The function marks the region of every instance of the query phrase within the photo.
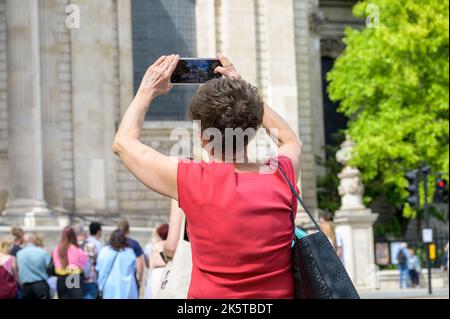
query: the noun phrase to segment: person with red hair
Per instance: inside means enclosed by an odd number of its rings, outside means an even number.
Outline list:
[[[88,258],[82,249],[78,247],[76,233],[72,227],[65,227],[62,232],[61,238],[59,243],[53,252],[53,259],[55,270],[57,277],[57,293],[59,299],[84,299],[83,285],[82,285],[84,277],[83,272],[87,269],[88,263]]]
[[[159,289],[159,285],[161,278],[162,273],[166,264],[166,263],[161,256],[161,252],[163,252],[165,242],[167,238],[169,230],[169,224],[165,223],[156,228],[156,233],[159,240],[152,246],[149,266],[149,270],[151,278],[151,295],[154,299],[157,294]]]

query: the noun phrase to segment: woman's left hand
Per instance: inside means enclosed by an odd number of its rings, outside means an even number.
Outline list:
[[[236,69],[234,65],[230,60],[229,58],[221,54],[216,55],[220,61],[222,65],[215,68],[214,73],[218,73],[222,74],[225,78],[236,79],[240,79],[242,78],[240,74]]]
[[[170,81],[171,76],[177,65],[179,60],[179,55],[172,55],[168,56],[162,56],[152,65],[148,68],[144,76],[138,91],[137,95],[142,96],[150,100],[160,95],[168,93],[172,89],[173,85]]]

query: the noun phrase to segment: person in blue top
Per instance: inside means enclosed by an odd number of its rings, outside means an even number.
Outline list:
[[[98,273],[97,285],[104,299],[138,299],[138,289],[135,277],[136,267],[136,257],[133,249],[128,246],[128,242],[124,233],[119,230],[115,230],[110,237],[109,245],[101,249],[97,259],[96,269]]]
[[[409,288],[409,271],[408,264],[410,256],[407,245],[406,243],[403,243],[400,250],[398,251],[397,256],[397,261],[399,272],[399,285],[401,290],[403,287],[403,281],[404,279],[406,289],[407,288]]]
[[[36,237],[30,233],[24,234],[24,242],[25,246],[17,252],[17,263],[19,275],[19,280],[23,287],[23,299],[50,299],[50,289],[48,283],[47,284],[48,276],[47,269],[50,263],[51,259],[50,255],[43,249],[36,246]]]
[[[140,288],[143,276],[144,268],[144,253],[140,243],[130,237],[129,238],[130,228],[129,224],[126,219],[120,218],[117,223],[117,229],[123,232],[126,236],[129,247],[134,251],[136,258],[136,282],[138,286],[138,290]]]
[[[419,282],[421,267],[420,261],[418,257],[415,253],[414,249],[410,248],[409,251],[409,256],[410,256],[408,261],[409,275],[413,287],[419,287]]]

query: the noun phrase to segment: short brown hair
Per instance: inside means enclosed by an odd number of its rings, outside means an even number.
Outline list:
[[[222,134],[223,140],[224,138],[225,129],[230,128],[234,129],[239,128],[245,130],[252,127],[255,131],[261,126],[264,112],[264,102],[258,93],[257,88],[243,80],[223,78],[210,80],[198,89],[191,102],[189,109],[189,116],[191,120],[200,120],[202,133],[209,128],[217,128]],[[247,146],[248,140],[243,143]],[[221,145],[225,145],[224,139]]]
[[[123,218],[120,218],[117,222],[117,229],[121,231],[125,234],[128,234],[130,229],[130,228],[129,224],[127,220]]]
[[[11,230],[11,234],[14,236],[15,240],[22,240],[24,235],[24,232],[22,228],[18,227],[12,227]]]

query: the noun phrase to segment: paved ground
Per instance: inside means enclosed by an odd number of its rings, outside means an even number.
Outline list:
[[[411,289],[385,290],[373,290],[359,291],[360,297],[363,299],[449,299],[449,288],[442,288],[434,289],[432,295],[429,295],[427,289],[419,288],[409,288]]]

